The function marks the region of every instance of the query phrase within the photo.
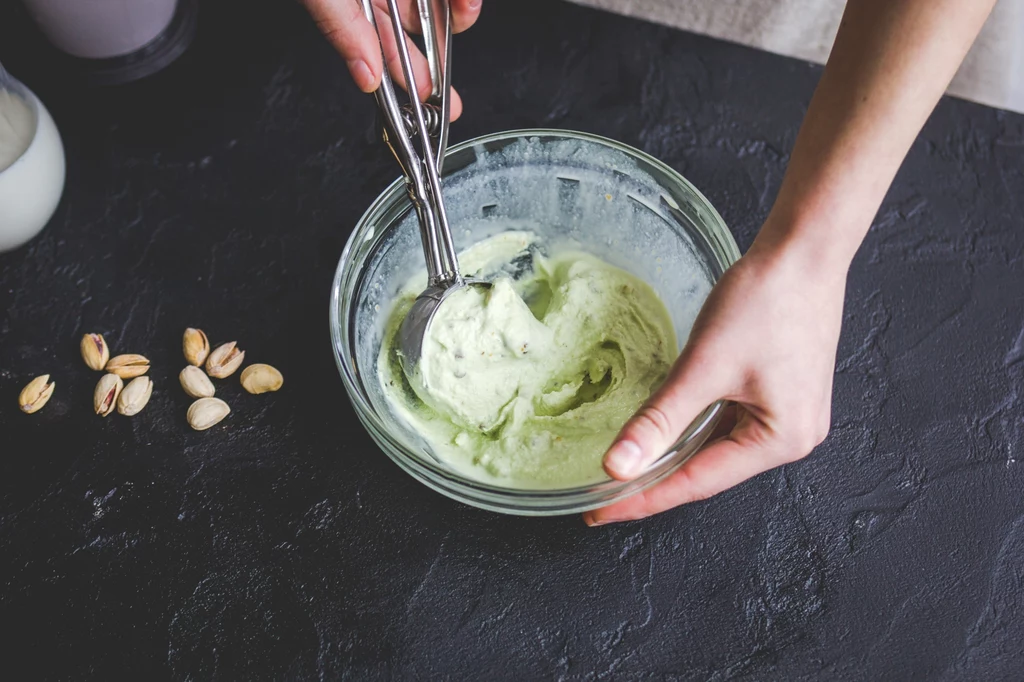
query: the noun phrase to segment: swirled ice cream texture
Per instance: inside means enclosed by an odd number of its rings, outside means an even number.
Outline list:
[[[403,373],[395,341],[397,330],[419,288],[412,284],[393,306],[378,361],[379,377],[390,405],[424,439],[435,455],[465,476],[491,483],[519,489],[568,488],[604,480],[601,458],[620,428],[665,378],[678,351],[672,321],[657,294],[642,280],[587,253],[561,250],[545,257],[530,249],[535,237],[526,232],[507,232],[480,242],[459,256],[465,273],[498,273],[490,290],[471,286],[451,294],[437,312],[425,338],[422,356],[411,378]],[[521,276],[511,277],[512,263],[528,266]]]

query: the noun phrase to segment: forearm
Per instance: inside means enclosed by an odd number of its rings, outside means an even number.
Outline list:
[[[755,245],[798,255],[802,259],[844,275],[904,157],[979,32],[996,0],[849,0],[828,62],[801,127],[778,198]]]

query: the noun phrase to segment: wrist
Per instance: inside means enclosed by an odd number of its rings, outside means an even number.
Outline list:
[[[758,261],[771,270],[788,273],[787,277],[805,282],[809,286],[822,289],[845,290],[846,279],[855,249],[839,247],[820,238],[823,230],[815,230],[813,226],[798,226],[786,221],[774,222],[770,217],[747,252],[746,259]]]
[[[821,280],[836,279],[844,280],[854,257],[871,223],[874,213],[867,214],[863,203],[848,201],[841,205],[831,205],[827,202],[814,202],[805,200],[798,202],[787,202],[780,196],[749,250],[755,255],[785,262],[801,269]]]

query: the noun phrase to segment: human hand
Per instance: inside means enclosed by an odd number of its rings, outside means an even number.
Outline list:
[[[846,268],[829,268],[783,247],[756,243],[717,283],[697,319],[686,346],[666,382],[622,430],[604,460],[604,468],[613,479],[630,480],[642,472],[677,440],[686,427],[710,404],[721,398],[732,402],[717,432],[724,435],[709,443],[666,480],[621,502],[586,513],[583,520],[592,525],[642,518],[688,502],[705,499],[762,472],[805,456],[824,439],[829,429],[833,375],[844,300]]]
[[[302,0],[321,30],[342,56],[356,85],[364,92],[373,92],[380,84],[383,69],[381,45],[376,32],[365,16],[360,0]],[[383,40],[384,56],[392,77],[401,88],[407,89],[394,35],[385,0],[373,0],[376,19]],[[450,0],[453,33],[458,33],[472,26],[478,18],[482,0]],[[425,102],[431,91],[430,71],[425,55],[404,35],[409,47],[419,98]],[[416,0],[399,0],[401,18],[406,31],[412,33],[421,33]],[[454,88],[451,95],[451,120],[457,119],[462,112],[462,101]]]
[[[840,329],[846,272],[900,164],[991,11],[996,0],[908,0],[896,3],[880,0],[848,3],[826,66],[796,140],[775,205],[751,250],[724,275],[706,302],[684,350],[665,384],[624,428],[603,461],[606,471],[615,479],[630,480],[661,455],[704,408],[720,398],[735,402],[733,420],[722,425],[726,435],[713,440],[662,483],[614,505],[585,514],[589,525],[639,518],[691,501],[706,498],[766,470],[804,456],[825,437],[828,429],[836,348]]]

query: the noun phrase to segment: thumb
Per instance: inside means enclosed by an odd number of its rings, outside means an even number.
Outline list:
[[[709,444],[697,453],[678,470],[661,483],[612,505],[585,513],[584,521],[591,526],[643,518],[686,503],[709,498],[781,463],[776,442],[767,437],[762,424],[745,412],[732,433]]]
[[[634,478],[665,453],[699,414],[711,404],[724,396],[725,392],[715,379],[715,374],[708,363],[696,362],[692,353],[683,352],[666,381],[622,429],[604,457],[603,466],[608,475],[618,480],[629,480]]]

